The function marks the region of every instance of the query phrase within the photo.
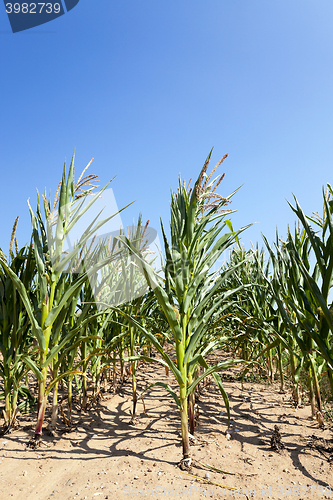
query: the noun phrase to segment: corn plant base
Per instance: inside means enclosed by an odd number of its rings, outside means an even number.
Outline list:
[[[17,408],[14,413],[11,417],[9,421],[8,420],[4,411],[3,410],[4,425],[4,429],[0,431],[0,436],[3,436],[12,432],[20,428],[20,425],[17,419],[17,418],[19,414],[19,410]]]
[[[56,426],[55,424],[49,423],[47,427],[46,428],[47,435],[53,437],[55,436]]]
[[[192,462],[191,458],[185,458],[181,460],[181,461],[178,465],[179,468],[184,471],[191,471],[191,462]]]
[[[42,446],[43,442],[40,435],[39,436],[35,436],[29,440],[28,445],[27,443],[27,448],[32,449],[36,449],[41,446]]]
[[[5,428],[1,430],[0,431],[0,437],[2,437],[8,434],[10,434],[15,431],[21,428],[18,422],[17,421],[12,424],[5,426]]]

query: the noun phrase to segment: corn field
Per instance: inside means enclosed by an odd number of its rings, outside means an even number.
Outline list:
[[[208,173],[211,151],[194,185],[179,178],[177,191],[171,193],[169,226],[160,221],[163,240],[162,270],[156,269],[156,258],[147,249],[148,222],[145,226],[140,215],[136,224],[100,241],[95,234],[117,213],[105,218],[95,217],[69,250],[65,245],[70,232],[103,194],[108,185],[98,191],[96,175],[86,175],[86,168],[75,182],[74,155],[67,173],[66,165],[53,201],[44,194],[38,197],[35,211],[29,204],[31,220],[31,242],[20,248],[16,238],[17,218],[14,225],[8,251],[0,250],[0,397],[3,434],[15,431],[22,413],[35,411],[36,423],[30,446],[38,446],[45,426],[50,433],[55,431],[61,417],[70,426],[74,394],[83,409],[93,408],[105,383],[111,384],[114,390],[129,376],[132,389],[131,425],[136,421],[138,404],[153,385],[160,385],[175,403],[181,424],[182,466],[187,467],[191,460],[189,437],[196,432],[195,408],[200,386],[209,378],[215,382],[222,396],[230,422],[229,398],[223,386],[223,371],[234,366],[241,368],[242,378],[257,374],[272,383],[277,379],[282,393],[290,386],[294,404],[299,406],[305,397],[311,404],[311,416],[324,425],[325,407],[333,399],[333,308],[330,294],[333,272],[333,189],[329,184],[323,194],[323,212],[306,216],[296,198],[290,203],[291,215],[297,215],[294,229],[288,228],[286,240],[277,234],[273,245],[263,235],[263,248],[258,245],[247,250],[241,244],[241,234],[248,226],[233,230],[231,201],[236,191],[225,197],[217,193],[224,176],[217,172],[227,155]],[[149,385],[139,395],[136,382],[140,366],[146,363],[160,364],[176,383],[176,392],[165,379]],[[224,351],[223,361],[211,365],[209,354]],[[49,421],[45,422],[45,410],[51,409]],[[229,258],[219,265],[225,255]]]

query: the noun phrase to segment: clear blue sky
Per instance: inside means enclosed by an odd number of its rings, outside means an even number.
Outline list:
[[[234,228],[258,221],[242,238],[246,246],[260,239],[261,231],[272,241],[277,225],[282,235],[294,217],[284,198],[291,200],[294,191],[306,213],[322,209],[321,188],[327,182],[333,182],[333,0],[142,0],[80,0],[79,4],[69,13],[45,25],[12,35],[3,3],[0,4],[1,124],[0,136],[1,194],[0,200],[1,222],[0,245],[7,254],[12,225],[16,216],[20,216],[18,231],[19,244],[23,245],[30,237],[30,219],[26,200],[30,197],[32,206],[36,207],[36,187],[54,192],[61,177],[64,158],[69,160],[76,147],[76,170],[81,171],[91,158],[95,158],[89,172],[99,174],[102,185],[116,174],[112,187],[119,207],[138,200],[123,216],[124,223],[130,223],[141,211],[155,229],[159,227],[159,215],[167,225],[169,218],[170,187],[176,189],[179,172],[186,179],[197,176],[208,152],[214,146],[213,163],[229,152],[223,168],[226,174],[219,193],[226,195],[243,183],[231,206],[239,211],[233,216]]]

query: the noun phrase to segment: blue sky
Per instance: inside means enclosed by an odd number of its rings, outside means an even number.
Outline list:
[[[27,200],[36,207],[36,188],[54,193],[61,176],[64,159],[69,160],[76,147],[76,171],[81,171],[91,158],[96,158],[88,171],[99,175],[102,186],[116,174],[112,187],[119,207],[137,200],[122,216],[124,224],[129,223],[141,212],[154,228],[158,228],[160,215],[167,226],[169,218],[170,188],[176,189],[179,172],[185,180],[197,176],[210,149],[214,146],[212,165],[229,152],[221,171],[227,173],[219,191],[224,196],[244,184],[234,198],[232,208],[238,211],[232,218],[235,229],[252,222],[259,222],[242,235],[245,245],[261,240],[261,231],[272,241],[277,225],[282,236],[294,218],[285,198],[291,200],[294,192],[306,214],[322,208],[322,186],[333,181],[332,169],[333,151],[333,4],[331,0],[123,0],[80,0],[79,4],[69,13],[45,25],[15,34],[11,33],[4,6],[0,4],[0,89],[1,131],[0,135],[1,195],[0,199],[1,221],[0,246],[7,254],[12,226],[16,216],[20,216],[17,234],[20,246],[29,240],[31,231]]]

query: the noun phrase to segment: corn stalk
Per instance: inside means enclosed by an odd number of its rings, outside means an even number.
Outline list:
[[[176,362],[167,354],[156,336],[126,312],[118,310],[140,330],[160,354],[159,359],[140,356],[145,360],[160,363],[172,372],[178,384],[178,395],[166,384],[159,382],[173,397],[180,412],[183,453],[183,464],[188,464],[190,455],[188,429],[188,398],[204,377],[212,374],[223,396],[229,416],[229,403],[218,373],[241,360],[231,360],[208,367],[205,357],[215,346],[214,342],[207,343],[202,341],[215,315],[221,315],[232,299],[243,286],[217,294],[221,284],[235,270],[231,268],[222,273],[212,269],[218,260],[245,228],[234,232],[230,220],[225,217],[233,212],[222,208],[228,205],[233,194],[225,198],[214,192],[224,176],[211,177],[225,156],[216,166],[208,176],[206,172],[212,154],[210,153],[193,189],[179,179],[178,193],[171,194],[171,245],[168,241],[161,221],[161,225],[164,243],[165,259],[163,280],[135,247],[131,243],[128,238],[120,237],[131,251],[149,286],[153,291],[159,306],[167,321],[170,330],[163,333],[164,339],[173,346],[176,356]],[[200,364],[206,371],[196,378],[197,368]]]

